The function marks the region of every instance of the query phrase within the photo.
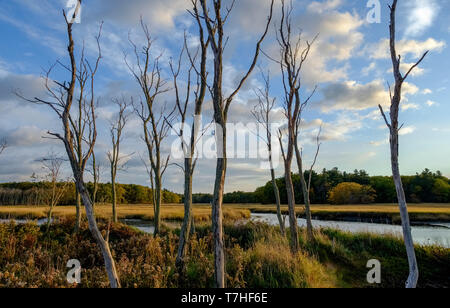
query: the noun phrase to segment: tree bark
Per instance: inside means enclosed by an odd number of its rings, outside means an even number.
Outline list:
[[[112,165],[111,170],[111,176],[112,184],[111,182],[112,188],[112,206],[113,218],[113,222],[116,223],[118,222],[117,207],[117,201],[116,186],[115,179],[114,168]]]
[[[305,213],[307,224],[307,237],[308,241],[313,241],[314,239],[313,231],[312,220],[310,205],[310,193],[308,188],[308,184],[306,182],[303,169],[303,162],[298,144],[297,137],[295,143],[295,148],[296,156],[299,172],[300,179],[301,181],[301,185],[305,207]]]
[[[82,180],[77,180],[77,186],[80,192],[81,198],[85,207],[89,228],[93,236],[101,250],[104,260],[105,264],[105,268],[109,279],[111,288],[120,288],[120,282],[119,278],[113,257],[110,250],[109,243],[105,241],[97,225],[91,201],[88,193]]]
[[[183,223],[180,234],[180,238],[177,256],[176,261],[177,267],[180,269],[184,268],[185,260],[184,260],[186,252],[187,245],[192,231],[193,226],[192,203],[192,189],[193,185],[191,173],[192,167],[192,158],[185,158],[185,173],[184,196],[185,197],[184,204],[184,216]]]
[[[399,204],[400,214],[402,222],[402,227],[405,245],[406,246],[409,269],[409,276],[406,282],[406,288],[416,288],[419,277],[419,273],[411,230],[410,221],[405,194],[400,173],[398,157],[399,150],[398,133],[393,133],[391,136],[391,161],[393,176]]]
[[[225,265],[224,246],[223,223],[223,197],[227,162],[226,158],[218,158],[217,161],[216,172],[216,176],[212,206],[212,221],[214,241],[215,270],[216,288],[225,288]]]
[[[162,184],[161,179],[159,176],[155,176],[155,200],[156,202],[154,206],[154,236],[156,236],[160,234],[161,230],[161,213],[162,193]]]
[[[81,198],[80,193],[78,189],[78,187],[76,187],[76,209],[75,226],[75,230],[74,228],[75,233],[78,233],[80,229],[81,225]]]
[[[299,251],[298,229],[298,225],[297,218],[295,210],[295,196],[293,182],[292,183],[291,164],[292,160],[285,161],[285,178],[287,194],[289,214],[290,234],[290,238],[291,250],[295,253]]]
[[[286,235],[285,226],[285,220],[282,213],[281,208],[281,202],[279,190],[278,186],[276,182],[275,172],[273,168],[271,170],[271,179],[275,197],[277,209],[277,217],[279,222],[281,234],[284,236]]]

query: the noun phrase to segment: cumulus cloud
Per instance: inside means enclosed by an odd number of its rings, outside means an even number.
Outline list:
[[[101,0],[87,5],[90,5],[83,12],[84,18],[98,20],[99,18],[116,23],[120,23],[127,26],[133,26],[137,24],[141,17],[153,28],[164,29],[171,30],[175,24],[175,18],[185,13],[187,9],[191,7],[191,2],[184,0],[172,0],[168,1],[164,0],[132,0],[128,1],[118,0]]]
[[[403,127],[399,132],[399,135],[403,135],[402,136],[411,134],[415,132],[416,131],[416,127],[412,126],[405,126],[407,127]]]
[[[427,29],[431,27],[438,14],[439,7],[435,0],[414,0],[409,3],[408,21],[408,25],[405,31],[405,36],[417,36],[423,34]]]
[[[361,84],[355,81],[347,81],[339,83],[334,83],[327,86],[321,91],[323,98],[318,104],[323,112],[329,112],[333,110],[352,110],[359,111],[378,106],[379,103],[383,104],[389,101],[389,96],[381,80],[376,80],[366,84]]]
[[[303,13],[294,14],[292,28],[302,32],[302,39],[311,41],[317,35],[317,39],[312,47],[308,58],[303,68],[303,83],[309,86],[314,86],[315,84],[346,79],[349,67],[348,62],[361,46],[364,40],[364,36],[362,32],[362,27],[364,24],[364,19],[355,12],[344,11],[340,11],[342,2],[334,0],[319,2],[312,2]],[[273,41],[271,45],[266,48],[266,52],[274,58],[279,58],[279,47],[276,41]],[[278,71],[279,67],[275,64],[272,71]]]
[[[403,58],[408,57],[418,58],[422,56],[426,51],[430,51],[441,52],[446,46],[445,41],[439,41],[433,38],[429,38],[424,41],[412,40],[404,39],[397,42],[397,51]],[[390,59],[389,44],[389,39],[382,39],[377,43],[368,45],[365,50],[371,59]]]
[[[18,91],[25,97],[33,98],[33,97],[42,95],[44,92],[44,83],[43,79],[37,76],[33,75],[24,75],[16,74],[3,70],[0,66],[0,101],[9,101],[17,99],[15,92]]]

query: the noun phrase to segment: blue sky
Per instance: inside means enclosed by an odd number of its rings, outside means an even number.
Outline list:
[[[364,169],[373,175],[389,175],[390,171],[387,131],[376,108],[377,104],[388,105],[387,82],[392,82],[391,66],[386,43],[388,36],[388,1],[381,0],[381,23],[369,24],[365,18],[369,10],[366,0],[332,0],[316,1],[294,0],[294,23],[297,29],[302,29],[305,40],[320,34],[303,72],[304,96],[317,84],[318,91],[305,115],[305,133],[302,140],[307,160],[312,158],[314,150],[311,140],[319,126],[323,126],[323,144],[316,169],[338,167],[343,170]],[[44,107],[27,104],[14,96],[13,91],[19,89],[24,95],[32,97],[44,95],[40,74],[58,59],[65,60],[65,25],[60,12],[68,1],[52,0],[31,1],[25,0],[0,0],[0,138],[6,138],[10,146],[0,158],[0,182],[29,180],[32,173],[41,173],[42,169],[37,159],[44,157],[50,150],[63,154],[63,149],[58,143],[42,138],[47,130],[59,131],[60,127],[57,117]],[[450,65],[448,44],[450,33],[450,2],[443,0],[401,0],[398,12],[398,48],[406,64],[412,63],[426,50],[432,51],[406,85],[401,120],[405,123],[401,140],[401,169],[403,174],[413,174],[426,168],[440,170],[449,177],[450,131],[449,77]],[[154,53],[164,52],[162,67],[169,78],[168,61],[179,53],[185,30],[194,43],[196,30],[190,16],[185,12],[191,2],[186,0],[102,0],[86,2],[83,7],[80,24],[74,25],[77,44],[84,42],[89,56],[95,55],[94,37],[100,22],[104,20],[103,35],[101,41],[104,56],[96,85],[100,99],[97,155],[104,164],[102,180],[108,182],[106,154],[109,148],[108,122],[115,114],[111,99],[123,94],[138,98],[140,94],[124,62],[124,54],[130,54],[128,34],[138,43],[143,41],[138,27],[140,16],[146,21],[155,40]],[[225,59],[225,91],[231,89],[249,64],[256,41],[264,23],[268,10],[269,0],[238,0],[226,29],[230,36]],[[140,138],[141,128],[138,118],[133,118],[128,126],[123,147],[123,154],[135,153],[128,165],[127,171],[119,174],[119,182],[148,185],[148,178],[139,156],[145,155],[145,149]],[[259,161],[241,159],[230,161],[226,191],[252,190],[268,181],[270,174],[258,167]],[[231,110],[230,122],[252,122],[250,111],[255,101],[254,89],[262,85],[257,70],[237,98]],[[201,160],[199,164],[195,181],[195,191],[211,192],[214,173],[214,160]],[[272,95],[281,99],[280,76],[277,67],[266,58],[261,56],[260,66],[271,71]],[[171,167],[165,179],[165,187],[178,192],[182,191],[182,173],[175,167]],[[272,26],[270,34],[263,46],[265,52],[275,56],[277,52]],[[206,122],[212,114],[209,101],[205,113]],[[162,100],[173,103],[173,93],[169,93]],[[58,71],[53,77],[57,79],[65,78],[64,72]],[[279,21],[279,8],[277,4],[274,22]],[[281,120],[279,109],[274,118]],[[282,169],[277,169],[278,176],[282,176]]]

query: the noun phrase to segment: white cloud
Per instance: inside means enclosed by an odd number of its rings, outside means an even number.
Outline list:
[[[410,9],[408,13],[408,25],[405,31],[405,36],[417,36],[423,34],[426,30],[432,26],[434,21],[438,14],[439,7],[435,0],[414,0],[409,2]]]
[[[309,5],[306,12],[293,16],[293,23],[292,27],[296,32],[301,31],[304,39],[311,39],[317,35],[318,37],[311,49],[309,56],[303,68],[303,83],[309,86],[312,86],[319,83],[334,82],[347,79],[347,72],[349,68],[348,61],[354,56],[361,46],[364,41],[364,35],[361,31],[365,21],[355,12],[342,11],[338,9],[342,1],[331,0],[323,2],[314,2]],[[271,46],[266,48],[266,52],[275,58],[279,58],[279,48],[277,42],[273,41]],[[274,71],[279,71],[278,65],[274,64]]]
[[[377,141],[371,141],[370,144],[376,147],[380,147],[381,146],[389,143],[389,139],[383,139],[385,140]],[[383,128],[385,128],[384,126]]]
[[[429,107],[435,106],[437,103],[433,101],[429,100],[426,102],[426,105]]]
[[[322,13],[326,11],[332,10],[336,8],[341,5],[342,1],[340,0],[329,0],[325,2],[320,2],[314,1],[309,4],[307,10],[308,8],[308,11],[316,13]]]
[[[403,103],[405,104],[401,104],[401,109],[404,111],[412,109],[414,110],[418,110],[420,107],[419,105],[412,103]]]
[[[425,41],[409,40],[405,39],[398,41],[396,46],[398,54],[402,56],[404,60],[407,57],[419,58],[427,51],[432,51],[441,52],[446,46],[445,41],[439,41],[433,38],[429,38]],[[389,39],[382,39],[377,43],[368,45],[365,50],[371,59],[390,59],[389,46]]]
[[[362,71],[361,71],[364,76],[367,76],[368,74],[376,69],[376,62],[371,62],[369,66],[363,68]]]
[[[403,127],[399,132],[399,135],[403,135],[402,136],[414,133],[416,130],[417,129],[413,126],[405,126],[407,127]]]
[[[431,94],[434,92],[430,89],[427,88],[423,90],[422,93],[422,94],[427,95],[427,94]]]

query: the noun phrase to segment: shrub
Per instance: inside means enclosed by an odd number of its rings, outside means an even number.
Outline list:
[[[355,183],[350,182],[346,182],[337,185],[329,194],[329,199],[330,203],[335,204],[369,204],[374,202],[376,198],[376,194],[374,189],[370,186],[366,185],[362,185]]]

